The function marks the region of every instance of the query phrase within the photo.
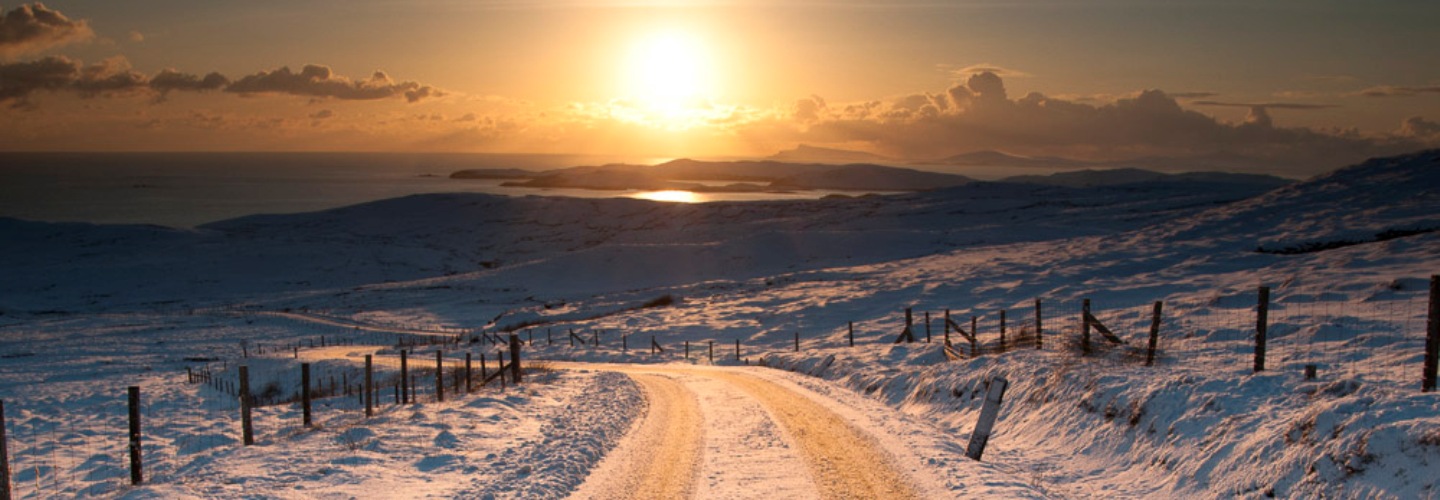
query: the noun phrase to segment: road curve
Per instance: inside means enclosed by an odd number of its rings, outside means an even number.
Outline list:
[[[785,496],[800,498],[873,498],[902,499],[923,497],[891,463],[877,441],[838,414],[803,395],[774,382],[733,369],[668,365],[606,365],[559,363],[563,368],[612,370],[628,374],[641,385],[651,406],[646,418],[632,429],[633,436],[614,451],[619,460],[606,460],[576,493],[575,498],[684,498],[694,496],[694,486],[681,487],[678,478],[730,478],[725,481],[746,481],[732,471],[703,469],[726,462],[723,457],[703,456],[695,445],[705,437],[708,442],[744,441],[746,436],[718,436],[713,434],[736,431],[734,425],[707,420],[724,415],[714,405],[696,408],[694,388],[718,389],[740,394],[758,404],[786,437],[788,452],[758,454],[752,457],[775,462],[771,464],[749,464],[760,468],[789,469],[789,462],[802,465],[809,477],[766,483],[769,487],[790,490],[798,487],[808,491],[785,491]],[[732,451],[706,448],[704,453],[736,453]],[[750,495],[766,496],[763,491],[748,490]],[[616,477],[634,477],[624,482]],[[734,486],[720,489],[735,492]]]
[[[696,396],[672,377],[659,374],[630,373],[645,395],[649,407],[645,416],[632,428],[631,433],[591,474],[589,479],[574,493],[573,498],[620,499],[666,499],[689,498],[694,494],[699,469],[702,431],[704,426]]]

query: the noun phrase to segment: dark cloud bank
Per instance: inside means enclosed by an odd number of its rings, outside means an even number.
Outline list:
[[[441,90],[414,82],[396,82],[382,72],[376,72],[368,80],[355,80],[335,74],[327,66],[307,65],[298,74],[287,67],[252,74],[233,81],[214,71],[203,76],[166,69],[152,76],[133,71],[123,59],[113,59],[90,65],[61,56],[49,56],[35,61],[0,64],[0,102],[20,106],[28,104],[27,98],[37,91],[71,91],[87,97],[150,92],[160,98],[177,91],[222,91],[244,95],[279,94],[345,100],[372,100],[401,97],[412,103],[428,98],[445,95]]]

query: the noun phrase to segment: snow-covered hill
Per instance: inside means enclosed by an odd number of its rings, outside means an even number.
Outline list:
[[[1163,181],[1081,189],[985,182],[912,195],[807,201],[677,205],[642,201],[460,195],[415,196],[314,213],[244,217],[187,231],[145,227],[0,221],[0,352],[0,393],[6,399],[34,379],[71,384],[43,390],[57,406],[96,397],[76,379],[103,379],[113,386],[150,371],[181,369],[181,352],[246,336],[278,342],[310,332],[269,317],[172,316],[195,306],[226,305],[296,310],[348,320],[453,327],[534,325],[651,335],[664,344],[742,341],[749,360],[810,372],[939,425],[961,442],[974,423],[985,383],[1001,374],[1013,384],[986,461],[1052,495],[1083,497],[1432,497],[1440,484],[1440,396],[1417,391],[1430,276],[1440,270],[1440,165],[1440,150],[1367,163],[1267,192],[1243,184]],[[963,326],[976,315],[982,341],[996,342],[999,310],[1008,310],[1011,333],[1031,327],[1035,299],[1044,302],[1046,346],[947,363],[935,344],[893,345],[905,306],[937,318],[948,308]],[[1077,354],[1079,300],[1089,298],[1098,317],[1134,346],[1142,343],[1153,301],[1165,301],[1158,366],[1141,367],[1123,347],[1090,358]],[[1272,286],[1269,368],[1252,372],[1255,289]],[[567,358],[650,360],[608,346],[584,351],[538,345],[531,355]],[[63,352],[100,358],[115,364],[78,370]],[[1303,378],[1304,365],[1317,365],[1318,380]],[[225,459],[252,465],[263,459],[236,455]],[[858,346],[845,345],[851,321]],[[817,378],[816,388],[841,391]],[[791,352],[798,331],[804,348]]]

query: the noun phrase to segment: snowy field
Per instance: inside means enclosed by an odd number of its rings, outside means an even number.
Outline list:
[[[589,481],[613,450],[622,450],[649,407],[637,377],[568,362],[629,362],[746,374],[793,388],[871,436],[901,464],[906,449],[923,465],[914,482],[930,496],[1125,497],[1343,497],[1432,498],[1440,495],[1440,395],[1419,392],[1431,276],[1440,269],[1440,151],[1365,163],[1272,191],[1238,184],[1142,183],[1090,189],[984,184],[896,197],[678,205],[632,200],[422,195],[306,214],[252,216],[193,229],[0,221],[0,397],[5,403],[13,488],[18,497],[405,497],[544,498],[607,490]],[[529,360],[545,359],[520,387],[487,386],[437,402],[433,382],[419,384],[420,403],[395,405],[396,342],[458,337],[459,344],[407,346],[414,368],[433,368],[436,349],[444,350],[444,373],[456,373],[466,352],[493,360],[500,349],[477,335],[516,330]],[[256,409],[256,446],[241,447],[237,405],[228,385],[241,363],[277,402],[294,392],[300,361],[311,362],[319,385],[340,394],[317,402],[315,428],[301,426],[298,404],[278,403]],[[989,379],[1010,380],[1005,403],[982,464],[961,457]],[[128,485],[125,387],[142,387],[147,484]],[[1001,310],[1006,312],[1007,351],[947,362],[941,350],[946,309],[955,323],[998,350]],[[357,381],[362,354],[379,359],[377,415],[366,419],[360,399],[342,390]],[[1267,370],[1252,372],[1259,286],[1270,286]],[[1096,339],[1096,353],[1080,354],[1083,299],[1126,346]],[[724,390],[693,374],[675,377],[695,392],[702,415],[718,415]],[[1156,366],[1143,366],[1154,301],[1164,301]],[[705,497],[751,497],[728,482],[701,482],[691,493]],[[702,448],[701,472],[718,470],[734,448]],[[915,310],[917,343],[894,344],[907,308]],[[1037,299],[1041,305],[1043,347],[1033,345]],[[187,371],[208,370],[219,383],[191,383]],[[799,473],[771,488],[799,487],[812,480]],[[970,341],[950,333],[962,354]],[[781,431],[776,450],[794,446]],[[572,330],[589,345],[570,345]]]

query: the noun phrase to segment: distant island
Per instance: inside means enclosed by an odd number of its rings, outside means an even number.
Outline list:
[[[680,190],[701,193],[781,193],[812,190],[913,192],[949,188],[979,182],[967,176],[867,163],[834,164],[785,162],[772,160],[710,161],[680,159],[654,165],[612,164],[537,171],[517,169],[466,169],[449,174],[451,179],[504,180],[501,186],[527,188],[564,188],[613,191],[636,190]],[[1286,185],[1294,181],[1268,175],[1215,172],[1165,173],[1133,168],[1094,169],[1084,162],[1054,158],[1033,159],[1011,156],[995,152],[982,152],[949,159],[953,161],[1005,161],[1013,163],[1044,162],[1052,165],[1064,162],[1075,169],[1048,175],[1020,175],[999,179],[999,183],[1034,184],[1074,187],[1093,187],[1158,182],[1180,182],[1244,184],[1270,188]]]
[[[771,161],[707,161],[680,159],[655,165],[612,164],[541,171],[529,171],[513,169],[476,169],[456,171],[449,176],[453,179],[503,179],[501,186],[535,188],[566,188],[604,190],[683,190],[697,192],[784,192],[808,190],[865,191],[921,191],[967,185],[975,180],[965,176],[864,163],[838,165]]]

